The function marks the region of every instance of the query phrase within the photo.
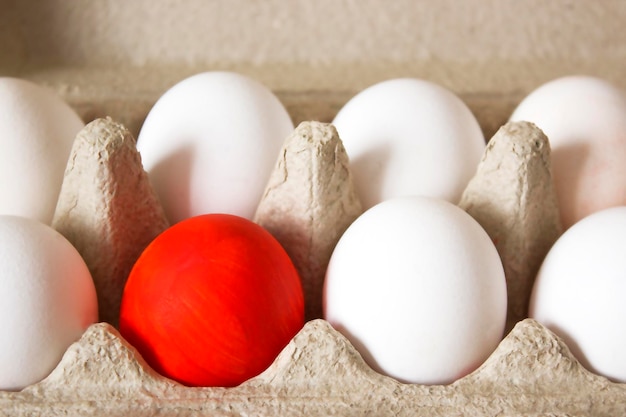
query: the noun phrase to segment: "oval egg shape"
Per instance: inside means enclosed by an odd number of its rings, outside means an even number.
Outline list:
[[[229,213],[250,219],[254,214],[284,141],[294,128],[288,113],[276,96],[267,88],[258,82],[240,74],[216,71],[194,75],[173,86],[159,99],[149,113],[138,136],[137,145],[145,169],[171,223],[201,214],[214,213]]]
[[[84,127],[84,123],[71,107],[51,90],[28,81],[9,77],[0,77],[0,131],[4,133],[0,137],[0,214],[23,216],[51,224],[72,145],[76,135]]]
[[[95,288],[90,272],[77,250],[59,233],[50,227],[32,219],[8,215],[0,215],[0,306],[0,327],[3,333],[0,342],[0,390],[19,390],[44,378],[55,368],[70,345],[81,337],[87,327],[98,320],[98,307]]]
[[[574,355],[587,369],[616,381],[626,382],[626,306],[623,299],[626,292],[626,207],[613,207],[594,213],[573,225],[559,238],[548,253],[539,271],[534,285],[529,308],[529,314],[564,340]]]
[[[402,78],[384,81],[365,89],[348,101],[338,113],[333,121],[349,157],[356,189],[366,209],[388,198],[417,195],[441,198],[457,204],[468,182],[475,173],[485,147],[485,139],[477,120],[462,100],[445,88],[424,80],[409,78]]]
[[[160,374],[189,386],[236,386],[266,369],[304,324],[304,300],[299,275],[286,251],[270,233],[257,224],[237,216],[222,214],[208,214],[187,219],[172,226],[159,235],[143,252],[132,269],[125,287],[120,312],[120,332],[142,355],[149,364]]]
[[[549,140],[552,151],[552,168],[563,229],[566,229],[589,214],[606,208],[626,204],[626,97],[622,91],[604,80],[587,76],[568,76],[551,81],[539,87],[524,98],[512,114],[509,120],[532,122],[544,131]]]
[[[337,244],[328,267],[324,289],[324,313],[327,320],[350,340],[371,367],[402,382],[428,384],[446,384],[466,375],[484,362],[501,341],[506,319],[507,295],[503,267],[494,245],[480,225],[464,211],[447,201],[425,197],[408,197],[388,200],[369,209],[348,228]]]

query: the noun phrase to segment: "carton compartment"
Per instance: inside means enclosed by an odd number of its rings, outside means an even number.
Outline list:
[[[626,400],[626,384],[619,384],[587,371],[573,356],[564,342],[536,321],[530,319],[520,320],[485,362],[474,372],[448,385],[404,384],[373,371],[350,342],[320,318],[308,321],[265,372],[233,388],[188,388],[159,375],[149,367],[138,352],[108,323],[98,323],[90,326],[81,339],[67,350],[61,362],[47,378],[18,392],[0,392],[0,410],[8,415],[152,415],[159,412],[168,415],[229,415],[233,414],[328,415],[366,414],[389,415],[511,414],[616,415]]]
[[[401,0],[392,4],[378,0],[359,2],[255,2],[247,0],[182,3],[110,0],[78,4],[56,0],[41,4],[30,1],[4,0],[0,5],[0,75],[24,78],[53,88],[77,110],[86,122],[108,116],[124,124],[136,136],[151,106],[167,88],[189,75],[206,70],[232,70],[253,77],[273,90],[286,106],[295,124],[311,119],[329,123],[342,105],[358,91],[376,82],[395,77],[413,76],[439,83],[457,93],[473,111],[488,139],[503,125],[520,99],[539,84],[562,75],[582,73],[601,77],[624,89],[626,85],[626,40],[622,26],[626,18],[626,3],[617,0],[600,2],[541,1],[507,2],[474,0],[462,3]],[[267,371],[235,388],[188,388],[157,375],[110,324],[94,324],[69,350],[50,377],[19,392],[0,392],[0,415],[229,415],[234,414],[309,415],[436,415],[481,414],[621,415],[626,401],[626,384],[613,383],[582,368],[562,340],[530,318],[519,322],[485,363],[473,373],[447,386],[427,386],[401,383],[372,371],[349,342],[322,320],[309,321]]]

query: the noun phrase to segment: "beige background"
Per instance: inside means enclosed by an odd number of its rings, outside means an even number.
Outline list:
[[[0,0],[0,74],[27,78],[53,86],[88,118],[110,113],[136,130],[149,107],[164,90],[184,77],[203,70],[232,69],[252,76],[272,88],[286,104],[296,122],[306,119],[329,121],[350,96],[368,85],[391,77],[414,76],[438,82],[461,95],[475,112],[488,134],[501,124],[524,94],[547,80],[566,74],[583,73],[600,76],[622,87],[626,87],[626,2],[618,0],[579,1],[571,0],[439,0],[324,0],[312,1],[198,0],[134,1],[112,0],[62,0],[36,1]]]

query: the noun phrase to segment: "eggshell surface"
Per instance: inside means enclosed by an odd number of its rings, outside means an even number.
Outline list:
[[[465,375],[484,362],[500,342],[505,325],[507,297],[503,267],[495,247],[484,230],[467,213],[447,201],[425,197],[407,197],[387,200],[369,209],[349,227],[335,248],[328,267],[324,290],[324,313],[326,319],[352,342],[373,369],[404,382],[427,384],[447,384]]]
[[[75,136],[85,125],[73,109],[52,91],[25,80],[6,77],[0,77],[0,158],[0,214],[18,215],[35,219],[47,224],[51,223],[68,159]]]
[[[80,338],[89,325],[97,321],[97,301],[95,289],[89,270],[75,248],[60,234],[50,227],[34,220],[16,216],[0,215],[0,313],[0,326],[2,333],[0,340],[0,390],[18,390],[43,379],[54,369],[69,346]]]
[[[259,225],[241,217],[224,214],[208,214],[187,219],[172,226],[156,238],[144,251],[133,268],[124,290],[120,315],[120,330],[123,336],[138,349],[150,365],[159,372],[186,385],[197,386],[235,386],[265,370],[304,324],[304,299],[299,276],[287,253],[275,238]]]
[[[467,106],[454,94],[441,86],[419,79],[401,78],[381,82],[362,91],[345,104],[332,122],[336,128],[349,156],[356,189],[366,209],[388,198],[415,195],[436,197],[457,203],[465,187],[475,172],[485,147],[485,140],[479,124]]]
[[[616,207],[599,211],[576,223],[561,236],[548,253],[537,275],[529,308],[530,315],[562,338],[575,356],[587,369],[619,382],[626,382],[626,304],[623,299],[626,292],[626,257],[623,252],[626,247],[626,207]]]
[[[195,215],[210,213],[227,213],[249,218],[253,216],[278,156],[282,143],[294,128],[293,124],[287,112],[276,96],[267,88],[258,82],[239,74],[228,72],[206,72],[189,77],[170,88],[157,102],[149,113],[140,132],[137,145],[145,168],[172,224]]]
[[[601,79],[585,76],[568,76],[548,82],[529,94],[517,107],[509,119],[516,121],[524,120],[532,122],[542,129],[549,139],[552,151],[552,168],[563,228],[567,229],[579,220],[594,212],[610,207],[626,204],[626,95],[616,87]]]

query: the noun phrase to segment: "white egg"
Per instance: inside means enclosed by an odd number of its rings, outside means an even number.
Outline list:
[[[78,115],[63,100],[50,90],[27,81],[8,77],[0,77],[0,173],[0,214],[18,215],[36,219],[47,224],[51,223],[74,138],[84,124]]]
[[[547,254],[536,279],[530,303],[529,314],[562,338],[575,356],[586,368],[599,374],[620,382],[626,382],[626,304],[623,299],[626,292],[626,207],[616,207],[599,211],[576,223],[563,234]]]
[[[441,86],[418,79],[402,78],[381,82],[362,91],[345,104],[333,121],[348,154],[356,189],[366,209],[385,199],[402,196],[419,195],[441,198],[457,204],[465,187],[475,172],[485,147],[485,140],[479,124],[467,106],[454,94]]]
[[[263,85],[245,76],[229,72],[208,72],[195,75],[180,82],[167,91],[157,102],[148,114],[138,137],[138,148],[145,168],[171,222],[176,222],[195,215],[217,212],[233,214],[248,218],[253,216],[277,159],[283,142],[294,129],[293,123],[284,107],[273,93]]]
[[[0,390],[19,390],[44,378],[55,368],[68,347],[80,337],[89,325],[97,321],[97,301],[95,289],[89,270],[77,251],[63,236],[50,227],[32,219],[8,215],[0,215],[0,306],[0,326],[2,333],[0,340]]]
[[[404,382],[428,384],[450,383],[475,369],[486,360],[500,342],[505,326],[507,302],[506,282],[500,258],[491,240],[479,224],[464,211],[447,201],[425,197],[407,197],[387,200],[369,209],[349,227],[336,246],[328,267],[324,290],[324,317],[358,349],[367,363],[374,369]]]
[[[514,111],[510,119],[517,121],[523,120],[532,122],[542,129],[549,139],[551,148],[553,176],[561,215],[562,224],[565,230],[579,220],[594,212],[610,207],[626,204],[626,95],[616,87],[601,79],[585,76],[568,76],[551,81],[541,86],[527,96]]]

